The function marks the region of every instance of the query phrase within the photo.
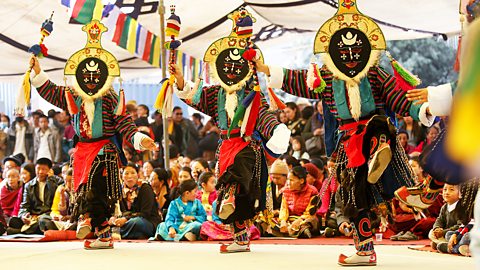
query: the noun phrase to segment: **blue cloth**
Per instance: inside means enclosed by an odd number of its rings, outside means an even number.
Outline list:
[[[158,225],[155,237],[157,240],[160,235],[164,240],[171,241],[176,240],[180,240],[184,237],[186,233],[191,232],[195,234],[198,239],[202,223],[207,220],[207,215],[200,201],[197,199],[187,202],[186,204],[182,201],[181,196],[176,199],[170,203],[167,213],[165,221]],[[168,234],[169,230],[172,226],[177,232],[175,239],[170,237]],[[194,216],[196,220],[188,223],[183,220],[184,216]]]
[[[124,226],[120,228],[120,232],[122,239],[147,239],[155,234],[155,227],[153,223],[142,217],[135,217],[128,220],[124,225]]]

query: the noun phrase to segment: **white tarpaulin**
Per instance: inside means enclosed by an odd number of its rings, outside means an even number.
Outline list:
[[[264,53],[266,62],[281,65],[293,59],[296,50],[305,49],[291,46],[286,50],[288,44],[295,44],[295,40],[304,39],[312,40],[317,29],[336,12],[336,0],[254,0],[245,1],[235,0],[223,1],[201,0],[165,0],[165,6],[176,4],[176,13],[181,17],[182,23],[180,37],[186,39],[180,48],[184,52],[200,59],[210,43],[228,34],[231,28],[231,22],[223,18],[230,12],[243,5],[253,13],[257,20],[254,26],[254,33],[262,32],[258,45]],[[70,55],[85,46],[85,33],[81,31],[81,25],[69,24],[68,8],[62,5],[59,0],[2,0],[0,4],[0,32],[3,42],[0,43],[0,53],[2,61],[0,68],[0,80],[20,81],[20,76],[9,76],[7,75],[24,73],[28,66],[29,55],[25,50],[39,41],[40,36],[39,29],[43,21],[54,11],[54,32],[44,41],[52,57],[40,60],[44,70],[53,70],[48,73],[58,83],[62,83],[64,62]],[[358,0],[357,4],[361,12],[377,20],[388,40],[409,39],[428,37],[434,33],[450,36],[458,35],[460,28],[458,6],[458,0]],[[103,46],[117,57],[121,64],[123,79],[129,79],[141,76],[152,76],[160,78],[160,70],[135,57],[109,40],[103,40]],[[138,22],[154,33],[159,34],[159,16],[157,12],[138,16]],[[158,2],[151,0],[140,1],[116,1],[119,2]],[[261,40],[269,34],[275,37],[265,41]],[[265,31],[267,26],[278,31]],[[169,16],[168,7],[165,16]],[[280,56],[278,48],[282,48]]]

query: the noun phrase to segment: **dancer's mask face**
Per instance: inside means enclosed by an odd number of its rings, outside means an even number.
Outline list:
[[[104,86],[108,76],[108,70],[106,64],[102,61],[96,58],[87,58],[80,62],[76,71],[76,77],[78,84],[83,91],[90,96],[94,95]]]
[[[335,65],[342,73],[351,78],[354,77],[364,70],[367,65],[371,52],[371,47],[367,36],[362,32],[354,28],[345,28],[336,32],[332,35],[329,47],[329,53],[332,60]]]
[[[219,79],[225,84],[229,86],[232,86],[240,82],[248,75],[249,71],[249,66],[248,62],[243,58],[239,49],[233,48],[228,49],[224,50],[218,55],[216,62],[216,66]]]

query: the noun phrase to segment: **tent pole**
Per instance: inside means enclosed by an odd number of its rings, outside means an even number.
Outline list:
[[[165,18],[165,13],[164,0],[160,0],[159,3],[158,11],[160,19],[160,36],[161,42],[160,40],[161,46],[161,64],[162,78],[166,78],[167,74],[166,70],[167,66],[166,57],[166,49],[164,45],[165,43],[165,24],[164,26]],[[170,169],[169,151],[168,120],[166,115],[162,113],[163,129],[164,151],[163,150],[164,156],[164,166],[166,170]]]

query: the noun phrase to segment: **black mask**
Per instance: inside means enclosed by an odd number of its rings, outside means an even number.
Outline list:
[[[219,79],[225,84],[229,86],[235,85],[244,79],[248,75],[249,71],[249,67],[248,62],[243,58],[239,49],[235,48],[230,48],[221,52],[218,56],[216,62],[216,66]]]
[[[367,36],[362,32],[354,28],[343,28],[332,35],[328,51],[333,62],[340,72],[351,78],[352,78],[359,74],[366,66],[370,57],[371,51],[371,47]]]
[[[87,94],[91,96],[97,93],[104,85],[107,79],[108,75],[108,70],[106,64],[102,61],[96,58],[90,57],[83,60],[78,66],[76,72],[76,77],[78,84],[83,91]]]

